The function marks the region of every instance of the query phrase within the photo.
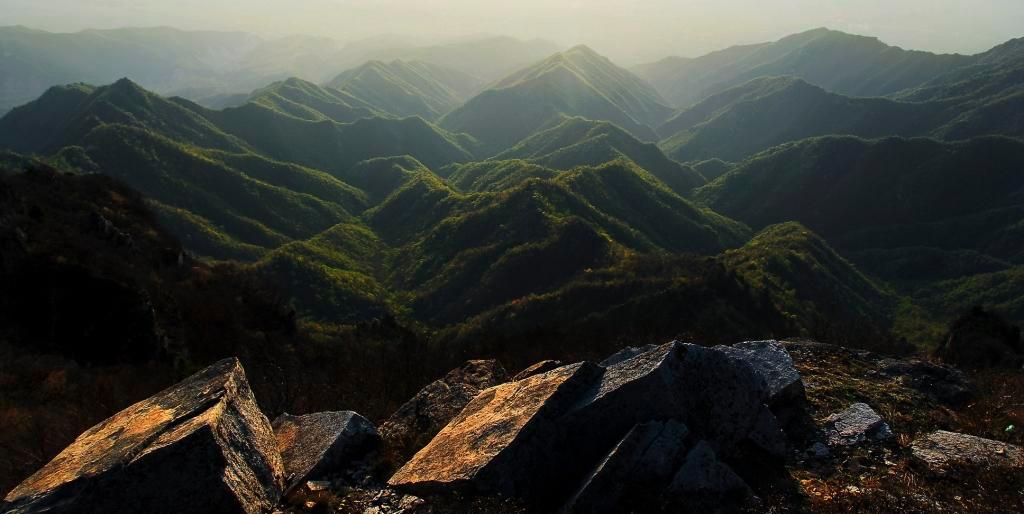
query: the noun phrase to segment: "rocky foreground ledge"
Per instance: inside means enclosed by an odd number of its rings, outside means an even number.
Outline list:
[[[0,512],[248,513],[294,511],[385,513],[414,512],[718,512],[766,510],[785,498],[787,510],[805,510],[818,482],[798,477],[803,470],[828,466],[860,451],[888,453],[899,435],[868,402],[852,402],[823,417],[808,400],[808,390],[819,391],[825,372],[806,383],[791,355],[811,354],[824,365],[844,351],[821,345],[762,341],[710,348],[678,342],[624,350],[600,363],[541,362],[510,378],[494,361],[472,361],[425,388],[377,429],[358,413],[338,412],[280,417],[272,423],[258,410],[238,360],[221,361],[161,393],[128,408],[81,435],[72,445],[7,495]],[[969,466],[1024,472],[1024,452],[1013,445],[952,432],[936,431],[918,436],[909,447],[914,466],[940,477]],[[941,402],[960,402],[970,395],[969,386],[954,369],[916,361],[876,361],[872,384],[889,384]]]
[[[235,512],[251,514],[270,511],[280,498],[284,476],[284,466],[271,425],[256,404],[240,363],[235,358],[215,364],[151,398],[131,406],[84,433],[49,463],[17,487],[4,499],[3,512],[19,513],[42,512]]]

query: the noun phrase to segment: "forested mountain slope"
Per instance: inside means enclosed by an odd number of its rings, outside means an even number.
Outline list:
[[[339,90],[361,100],[378,111],[398,117],[419,116],[427,120],[434,121],[459,106],[484,85],[483,80],[461,72],[421,62],[408,62],[397,60],[388,63],[372,61],[354,69],[345,71],[327,83],[328,87]]]
[[[965,82],[922,89],[897,99],[881,98],[854,98],[828,92],[794,77],[768,77],[757,79],[715,95],[676,115],[658,130],[667,137],[660,144],[669,156],[684,162],[715,158],[736,161],[784,143],[825,135],[852,135],[867,138],[891,136],[924,136],[944,140],[956,140],[995,134],[1016,137],[1024,137],[1024,106],[1020,83],[1012,77],[1021,73],[1000,68],[999,72],[981,72]],[[970,93],[956,93],[955,89],[962,89]]]
[[[666,157],[656,145],[641,141],[609,122],[597,122],[578,118],[567,118],[560,124],[550,129],[540,131],[520,142],[515,146],[495,156],[493,160],[523,159],[555,169],[567,169],[582,165],[596,165],[621,158],[629,159],[656,176],[678,194],[685,195],[692,189],[706,183],[705,179],[692,168],[682,165]]]
[[[441,126],[452,131],[468,133],[481,140],[494,153],[508,148],[536,131],[560,123],[562,116],[578,116],[590,119],[612,122],[641,140],[650,141],[656,139],[652,126],[665,120],[671,113],[654,89],[642,80],[584,46],[579,46],[508,76],[444,117],[440,122]]]

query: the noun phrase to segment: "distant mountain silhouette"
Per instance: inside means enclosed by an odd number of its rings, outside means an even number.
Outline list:
[[[673,58],[635,67],[633,71],[650,82],[676,107],[688,107],[710,96],[758,77],[792,75],[832,92],[853,96],[884,96],[921,85],[957,67],[971,64],[972,57],[957,55],[938,55],[926,52],[905,50],[884,44],[875,38],[854,35],[822,28],[789,36],[775,42],[734,47],[693,59]]]

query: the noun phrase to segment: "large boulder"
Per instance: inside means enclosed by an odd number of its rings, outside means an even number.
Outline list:
[[[765,382],[765,402],[792,441],[802,446],[811,442],[818,434],[809,411],[803,380],[788,352],[779,342],[773,340],[745,342],[717,348],[747,363]]]
[[[13,490],[6,498],[1,510],[6,513],[83,513],[87,512],[171,514],[185,512],[243,513],[252,514],[270,511],[280,497],[283,479],[283,467],[271,426],[256,404],[238,359],[229,359],[214,364],[159,394],[129,407],[84,433],[49,463]]]
[[[678,343],[670,343],[621,359],[615,357],[633,349],[623,350],[604,362],[612,362],[604,370],[601,376],[578,400],[564,422],[568,426],[567,431],[576,435],[571,442],[574,453],[599,458],[606,454],[605,450],[621,439],[633,426],[646,421],[661,419],[680,419],[686,415],[683,395],[684,363],[687,351],[685,345]],[[588,467],[593,463],[583,462]]]
[[[624,502],[636,507],[658,496],[672,478],[686,453],[688,430],[685,425],[677,421],[671,420],[663,422],[657,421],[634,426],[588,476],[580,487],[565,504],[562,512],[591,513],[595,514],[619,512]]]
[[[706,440],[720,457],[750,462],[752,468],[761,459],[770,458],[780,462],[784,458],[787,448],[785,437],[775,417],[765,403],[770,397],[765,381],[747,361],[723,351],[721,347],[707,348],[688,344],[682,394],[687,415],[684,419],[692,431]],[[757,454],[749,453],[756,448]]]
[[[548,489],[565,479],[553,474],[548,460],[558,453],[561,433],[557,420],[572,407],[583,391],[594,383],[603,370],[592,363],[579,363],[485,390],[475,398],[428,444],[390,478],[389,485],[415,493],[458,490],[472,490],[494,492],[512,497],[528,499],[543,497]]]
[[[652,455],[644,453],[642,440],[657,441],[660,448],[686,450],[684,440],[654,437],[658,427],[671,420],[704,441],[725,462],[743,463],[744,477],[784,476],[785,436],[765,402],[769,396],[764,379],[745,360],[720,349],[672,342],[603,367],[589,363],[567,366],[484,391],[391,478],[390,485],[415,493],[469,489],[505,494],[546,509],[567,504],[583,511],[602,501],[612,510],[622,507],[615,498],[626,490],[613,491],[600,484],[612,482],[639,460],[653,466]],[[657,454],[669,470],[660,476],[666,484],[672,473],[672,452],[665,450]],[[653,474],[645,484],[651,486],[659,482]]]
[[[380,426],[380,432],[393,459],[402,463],[423,447],[469,403],[481,391],[505,382],[508,378],[505,369],[495,360],[474,360],[457,369],[451,371],[445,377],[426,386],[401,407]]]
[[[854,403],[843,411],[830,415],[825,421],[825,432],[830,445],[841,446],[852,446],[867,442],[878,442],[890,439],[893,435],[887,423],[869,406],[863,403]]]
[[[806,398],[802,379],[795,367],[791,356],[779,342],[773,340],[744,342],[729,346],[718,347],[720,350],[739,358],[751,366],[760,377],[765,380],[766,394],[765,402],[771,405],[802,401]]]
[[[301,416],[284,414],[272,422],[290,488],[310,480],[317,480],[330,475],[346,473],[354,462],[360,460],[379,447],[381,438],[373,424],[365,418],[351,411],[318,413]]]
[[[988,467],[1005,467],[1024,471],[1024,449],[1002,442],[969,435],[939,430],[916,439],[911,445],[913,457],[931,471],[938,473],[945,473],[961,466]]]
[[[592,455],[595,448],[605,448],[619,439],[635,424],[657,419],[681,419],[697,435],[708,440],[719,451],[738,457],[738,449],[747,441],[780,459],[785,451],[784,438],[772,415],[764,404],[766,394],[764,382],[746,362],[719,349],[677,342],[672,342],[609,366],[601,378],[579,401],[566,420],[569,430],[575,434],[571,441],[579,455]]]

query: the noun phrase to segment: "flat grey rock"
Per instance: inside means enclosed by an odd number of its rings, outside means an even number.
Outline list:
[[[911,445],[913,457],[933,472],[944,473],[954,466],[994,467],[1006,467],[1019,470],[1024,469],[1024,449],[1007,443],[964,434],[939,430],[918,438]]]
[[[825,432],[830,445],[841,446],[850,446],[872,441],[883,441],[892,437],[893,435],[887,423],[869,406],[863,403],[857,403],[840,412],[830,415],[825,421]]]

